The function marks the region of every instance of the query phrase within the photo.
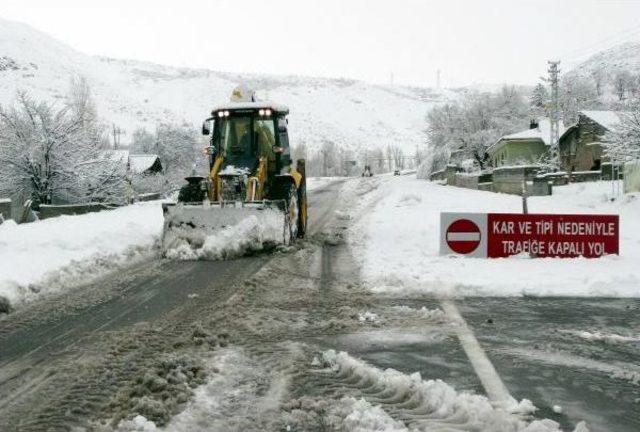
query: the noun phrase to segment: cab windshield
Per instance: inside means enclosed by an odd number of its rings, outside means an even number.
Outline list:
[[[231,116],[220,120],[219,141],[220,150],[227,164],[242,167],[253,169],[259,158],[266,155],[270,161],[275,159],[275,154],[273,148],[275,144],[274,121],[272,118],[264,119],[258,117],[248,116]]]

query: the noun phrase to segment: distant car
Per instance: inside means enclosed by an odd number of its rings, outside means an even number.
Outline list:
[[[399,176],[400,174],[400,170],[397,170],[397,168],[394,172],[394,176]]]
[[[362,177],[369,177],[373,176],[373,174],[370,168],[370,166],[366,165],[362,174]]]

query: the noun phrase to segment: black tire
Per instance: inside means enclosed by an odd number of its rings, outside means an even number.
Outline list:
[[[190,183],[181,187],[178,196],[178,202],[187,203],[193,203],[202,202],[205,197],[205,191],[202,190],[200,184],[194,183]]]
[[[303,187],[297,190],[298,198],[298,210],[299,214],[298,223],[298,230],[297,234],[298,238],[304,238],[306,233],[307,223],[307,218],[302,217],[303,213],[303,209],[306,205],[306,189],[304,185]]]

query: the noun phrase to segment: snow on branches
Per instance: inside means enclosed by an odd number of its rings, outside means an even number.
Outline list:
[[[504,86],[498,93],[477,93],[473,92],[465,94],[460,102],[446,104],[433,108],[427,115],[428,126],[427,133],[432,152],[440,154],[436,159],[442,160],[441,153],[458,154],[458,162],[465,159],[473,159],[480,168],[484,169],[488,164],[487,148],[503,135],[526,128],[527,124],[529,109],[520,91],[512,86]],[[433,170],[442,169],[441,162],[433,166]]]
[[[633,160],[640,160],[640,99],[632,104],[631,110],[619,113],[620,120],[612,130],[606,133],[602,144],[606,155],[612,159],[610,160],[623,162]]]
[[[102,128],[98,121],[95,107],[91,98],[90,89],[84,79],[73,80],[68,97],[64,105],[60,107],[48,102],[37,101],[24,92],[19,92],[13,107],[0,107],[0,195],[30,197],[36,205],[54,202],[73,202],[106,201],[121,195],[125,169],[119,161],[101,155]]]

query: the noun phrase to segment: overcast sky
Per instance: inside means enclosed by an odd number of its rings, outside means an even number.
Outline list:
[[[0,0],[1,18],[22,21],[50,34],[85,53],[138,59],[173,65],[209,68],[213,70],[358,78],[379,83],[388,83],[393,73],[395,83],[433,86],[436,82],[436,70],[441,69],[443,85],[454,86],[476,83],[534,83],[546,70],[546,60],[553,57],[562,58],[565,69],[579,57],[623,41],[640,40],[640,0],[260,0],[152,0],[109,0],[96,2],[84,0]]]

